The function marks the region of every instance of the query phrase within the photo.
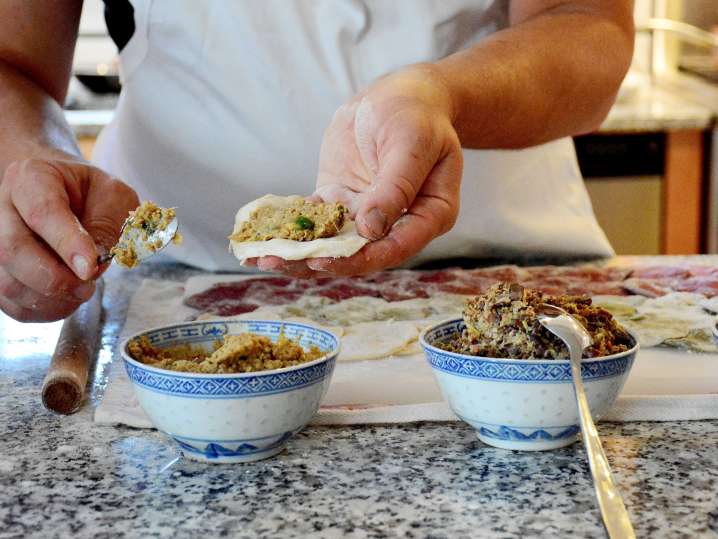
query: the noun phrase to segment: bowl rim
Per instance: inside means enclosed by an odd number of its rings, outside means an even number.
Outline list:
[[[337,357],[341,348],[341,338],[332,331],[315,326],[300,322],[262,319],[221,320],[211,320],[180,322],[156,326],[133,334],[124,339],[120,346],[120,351],[123,361],[139,368],[165,376],[187,378],[212,379],[223,378],[248,378],[260,376],[267,376],[287,373],[327,362]],[[127,351],[127,347],[130,341],[148,333],[165,329],[212,322],[225,323],[239,322],[244,323],[279,323],[303,327],[324,333],[334,338],[336,344],[331,350],[315,360],[288,367],[268,370],[239,373],[197,373],[171,370],[154,367],[138,361],[130,356]]]
[[[424,329],[419,336],[419,342],[424,350],[428,349],[436,353],[448,355],[454,358],[465,360],[479,361],[481,362],[490,361],[514,364],[533,364],[546,363],[554,365],[557,364],[570,364],[570,359],[526,359],[500,358],[484,356],[475,356],[448,351],[437,347],[427,342],[426,335],[430,332],[442,326],[464,321],[463,317],[454,317],[440,321]],[[608,361],[637,353],[640,348],[639,342],[635,334],[624,327],[623,329],[628,333],[633,340],[634,346],[625,351],[609,355],[592,358],[582,358],[582,363],[586,363]]]

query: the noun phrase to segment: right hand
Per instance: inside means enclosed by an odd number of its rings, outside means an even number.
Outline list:
[[[29,159],[11,163],[6,169],[0,183],[0,309],[15,319],[21,321],[46,322],[64,318],[93,295],[95,281],[107,267],[98,267],[97,256],[108,252],[118,239],[121,227],[129,212],[140,204],[136,193],[128,186],[99,169],[63,153],[60,159]]]

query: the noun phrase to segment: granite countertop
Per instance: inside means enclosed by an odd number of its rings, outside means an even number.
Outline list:
[[[19,324],[0,317],[0,537],[195,537],[204,534],[239,537],[271,536],[276,537],[605,537],[594,502],[589,472],[580,442],[566,449],[541,453],[512,452],[488,447],[478,441],[469,427],[461,423],[431,423],[375,427],[309,428],[289,442],[288,451],[273,459],[246,465],[213,465],[179,459],[175,447],[154,431],[94,425],[92,409],[102,395],[106,369],[126,311],[127,299],[144,275],[183,280],[194,272],[173,266],[155,265],[133,274],[113,271],[108,277],[105,298],[106,320],[89,404],[74,416],[58,417],[41,408],[39,390],[60,324]],[[604,444],[639,537],[709,537],[718,533],[718,421],[599,424]]]
[[[683,96],[648,84],[640,86],[630,93],[626,92],[626,98],[617,100],[601,126],[599,132],[610,133],[656,132],[682,129],[701,130],[711,127],[715,120],[716,114],[710,109],[690,101]]]

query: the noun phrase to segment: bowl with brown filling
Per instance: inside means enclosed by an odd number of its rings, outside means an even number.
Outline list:
[[[254,461],[272,456],[283,450],[288,440],[308,423],[317,411],[329,386],[339,349],[339,338],[328,331],[301,323],[260,320],[231,320],[227,321],[196,321],[155,328],[130,337],[121,347],[125,366],[141,406],[156,428],[175,440],[184,455],[197,460],[225,463]]]
[[[489,288],[487,292],[467,301],[462,318],[445,321],[426,329],[419,339],[445,399],[456,415],[476,429],[478,437],[487,444],[508,449],[541,450],[563,447],[576,441],[580,429],[567,350],[564,344],[537,321],[537,310],[540,304],[547,303],[561,307],[580,321],[592,336],[593,344],[584,350],[582,377],[594,420],[599,419],[615,402],[630,372],[638,347],[635,337],[618,324],[608,311],[592,304],[590,298],[581,296],[549,296],[513,283],[499,283]]]

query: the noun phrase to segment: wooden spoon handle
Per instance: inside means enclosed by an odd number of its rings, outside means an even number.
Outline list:
[[[79,409],[84,399],[86,385],[89,373],[96,358],[96,349],[101,323],[102,299],[104,288],[104,282],[100,278],[96,284],[96,290],[91,299],[79,307],[77,311],[65,320],[47,373],[42,386],[42,402],[47,409],[62,414],[72,414]]]

